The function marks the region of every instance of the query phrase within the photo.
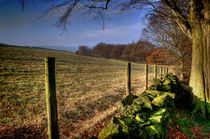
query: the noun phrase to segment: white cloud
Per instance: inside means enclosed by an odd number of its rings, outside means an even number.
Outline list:
[[[88,35],[86,36],[91,38],[98,37],[112,38],[115,37],[129,37],[129,38],[132,36],[127,36],[132,34],[135,35],[141,32],[141,26],[139,24],[135,24],[133,25],[127,25],[129,26],[123,25],[119,26],[107,27],[107,29],[103,30],[101,30],[89,31],[84,34]]]

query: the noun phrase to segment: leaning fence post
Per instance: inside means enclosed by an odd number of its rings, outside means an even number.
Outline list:
[[[46,102],[47,110],[48,128],[48,138],[51,139],[57,139],[59,138],[58,125],[58,118],[57,109],[56,92],[55,74],[55,58],[51,57],[46,57],[45,60],[45,78],[46,96]]]
[[[157,78],[157,65],[154,65],[154,78]]]
[[[160,76],[162,79],[162,65],[160,65]]]
[[[145,85],[147,91],[148,88],[148,64],[145,64]]]
[[[127,63],[127,76],[126,89],[126,95],[129,95],[131,91],[131,63]]]

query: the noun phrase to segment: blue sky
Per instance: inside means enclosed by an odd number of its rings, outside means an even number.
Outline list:
[[[118,9],[114,9],[107,11],[107,16],[105,16],[105,30],[102,29],[102,21],[94,20],[94,16],[86,15],[87,16],[82,16],[76,12],[71,16],[70,21],[65,31],[61,28],[54,26],[56,17],[56,15],[47,16],[40,19],[37,18],[47,9],[53,4],[51,3],[45,3],[35,2],[35,4],[27,4],[24,12],[21,12],[21,8],[16,0],[0,0],[0,42],[3,43],[19,45],[30,46],[44,46],[55,48],[56,45],[57,49],[64,47],[70,50],[76,50],[79,45],[86,45],[90,47],[94,46],[100,42],[111,43],[118,43],[122,44],[134,42],[138,40],[140,36],[143,26],[142,17],[145,15],[139,11],[135,11],[127,12],[122,14]]]

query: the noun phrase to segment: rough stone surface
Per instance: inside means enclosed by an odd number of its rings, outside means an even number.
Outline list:
[[[150,89],[145,91],[137,97],[138,96],[131,95],[127,96],[123,102],[122,100],[123,106],[123,111],[120,117],[116,117],[112,119],[112,120],[108,126],[102,130],[98,137],[100,139],[106,139],[123,138],[130,139],[137,138],[146,139],[167,138],[167,127],[169,123],[169,116],[170,112],[174,107],[174,100],[175,94],[171,93],[177,86],[179,84],[177,78],[171,74],[167,74],[161,79],[156,79]]]

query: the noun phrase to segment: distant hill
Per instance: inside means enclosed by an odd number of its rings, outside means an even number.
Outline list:
[[[13,45],[2,43],[0,43],[0,47],[3,47],[1,46],[6,47],[16,47],[27,48],[31,49],[31,48],[35,49],[39,49],[54,50],[60,51],[75,52],[77,48],[78,47],[73,47],[59,46],[25,46]]]

